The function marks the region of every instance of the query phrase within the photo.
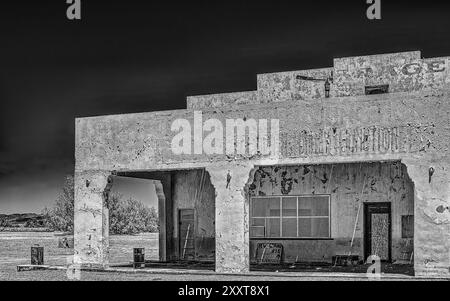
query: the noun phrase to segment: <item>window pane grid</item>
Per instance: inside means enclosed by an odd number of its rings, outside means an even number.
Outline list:
[[[282,233],[283,229],[282,222],[283,221],[282,216],[282,208],[283,210],[282,203],[282,199],[280,196],[279,200],[280,206],[280,237],[283,237],[283,231]]]
[[[298,218],[298,212],[299,208],[298,203],[298,198],[297,196],[296,205],[296,217],[297,215],[296,224],[297,224],[296,229],[296,237],[299,237],[299,233]]]
[[[250,213],[253,214],[256,210],[259,214],[265,212],[266,216],[255,216],[251,215],[251,222],[255,219],[264,219],[264,234],[266,238],[330,238],[330,195],[305,195],[303,196],[280,196],[260,197],[252,198],[251,201]],[[295,209],[295,215],[292,213]],[[258,205],[257,210],[254,208]],[[302,206],[299,205],[302,201]],[[324,213],[329,215],[322,215]],[[266,208],[260,208],[265,206]],[[307,212],[310,214],[305,214]]]

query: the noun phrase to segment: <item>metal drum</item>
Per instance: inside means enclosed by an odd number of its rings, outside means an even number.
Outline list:
[[[44,247],[43,247],[36,245],[31,247],[31,265],[43,265],[44,263]]]
[[[144,268],[145,266],[145,249],[143,248],[134,248],[133,251],[133,268],[137,269],[138,268]]]

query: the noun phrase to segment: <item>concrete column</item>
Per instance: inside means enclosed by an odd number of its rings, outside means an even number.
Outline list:
[[[449,166],[438,163],[446,160],[427,160],[422,158],[419,160],[404,160],[408,173],[414,183],[415,191],[414,205],[415,209],[414,218],[414,267],[416,276],[431,276],[450,277],[450,208],[450,183]],[[430,183],[429,178],[430,167],[433,167],[434,171]]]
[[[107,267],[109,263],[109,214],[107,206],[107,200],[112,183],[112,179],[110,173],[101,171],[88,171],[86,172],[75,172],[75,186],[74,229],[74,263],[80,264],[84,267],[101,268]]]
[[[206,168],[209,173],[211,181],[215,188],[216,194],[215,206],[216,208],[215,218],[216,236],[215,242],[216,246],[216,272],[225,273],[249,273],[249,203],[246,194],[245,189],[254,165],[246,164],[223,164],[218,166],[214,166]]]
[[[167,203],[164,191],[164,187],[160,180],[153,180],[154,185],[158,200],[158,207],[159,229],[159,260],[164,263],[168,258],[167,254],[170,249],[168,246],[168,241],[171,240],[171,237],[167,235],[167,223],[168,215],[166,211]],[[170,185],[170,180],[169,183]],[[169,217],[170,219],[170,214]]]

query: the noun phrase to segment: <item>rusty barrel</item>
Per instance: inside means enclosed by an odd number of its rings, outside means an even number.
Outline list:
[[[138,268],[144,268],[145,266],[145,249],[143,248],[134,248],[133,251],[133,268],[137,269]]]
[[[36,245],[31,247],[31,265],[43,265],[44,263],[44,247],[38,246],[40,245]]]

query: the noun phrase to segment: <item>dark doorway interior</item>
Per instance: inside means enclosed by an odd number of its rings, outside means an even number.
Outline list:
[[[391,262],[391,227],[391,203],[366,203],[364,206],[364,252],[366,260],[370,255],[376,255],[384,262]]]

